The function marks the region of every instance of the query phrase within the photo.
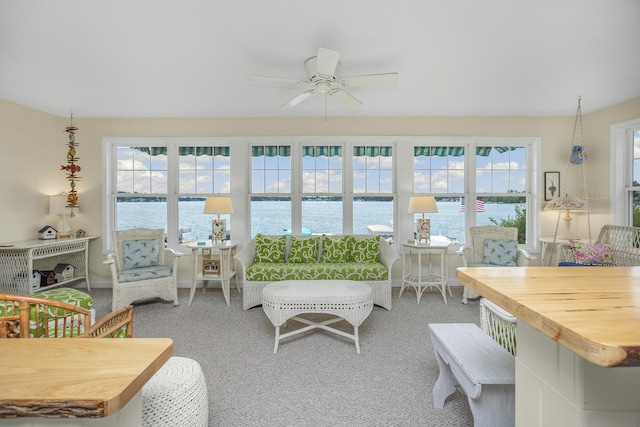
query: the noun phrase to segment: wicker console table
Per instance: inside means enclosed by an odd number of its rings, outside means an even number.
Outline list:
[[[263,288],[263,309],[267,316],[275,327],[275,335],[274,354],[277,353],[279,341],[285,338],[318,328],[352,339],[355,343],[356,353],[360,355],[358,328],[371,312],[373,308],[372,288],[365,283],[348,280],[290,280],[270,283]],[[279,327],[289,319],[308,325],[307,326],[281,335]],[[297,316],[306,313],[314,313],[329,314],[337,317],[317,323]],[[350,334],[328,326],[344,319],[354,327],[354,333]]]
[[[88,274],[88,255],[89,241],[98,237],[96,236],[85,237],[48,240],[42,240],[34,239],[0,244],[0,291],[7,293],[22,294],[31,294],[36,290],[43,290],[65,285],[72,282],[84,279],[90,291],[90,286]],[[66,263],[74,266],[74,273],[73,278],[50,285],[34,289],[32,278],[34,267],[34,261],[50,259],[50,262],[42,261],[43,265],[47,264],[47,269],[51,269],[58,263]]]

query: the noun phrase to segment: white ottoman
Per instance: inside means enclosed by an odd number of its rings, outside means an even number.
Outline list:
[[[181,357],[171,357],[153,377],[145,385],[142,389],[142,425],[149,427],[169,426],[173,427],[177,426],[204,427],[208,426],[208,397],[205,379],[201,367],[198,362],[192,359]]]
[[[349,338],[355,342],[356,353],[360,355],[358,328],[371,312],[373,308],[372,289],[368,284],[356,281],[346,280],[288,280],[267,284],[263,289],[263,310],[269,319],[275,327],[275,335],[274,354],[277,353],[279,340],[317,328]],[[308,326],[280,335],[280,326],[289,319],[295,320]],[[298,316],[307,313],[315,313],[330,314],[337,317],[319,323],[313,322]],[[328,326],[344,319],[354,327],[354,334],[349,334]]]

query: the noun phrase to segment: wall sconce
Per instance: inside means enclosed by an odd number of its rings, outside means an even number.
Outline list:
[[[207,197],[204,205],[203,213],[208,214],[217,214],[217,219],[212,219],[212,241],[222,241],[226,240],[226,220],[220,218],[220,214],[229,214],[233,213],[233,209],[231,197],[225,196],[218,196],[214,197]]]
[[[421,241],[430,242],[430,219],[425,219],[424,214],[427,213],[437,213],[438,211],[434,196],[429,196],[423,195],[419,196],[411,196],[408,211],[410,213],[422,213],[422,218],[417,221],[418,226],[417,239]]]

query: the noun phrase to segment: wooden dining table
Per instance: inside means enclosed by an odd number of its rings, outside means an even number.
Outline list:
[[[640,426],[640,267],[581,267],[538,267],[458,268],[455,276],[458,281],[511,313],[517,317],[516,393],[516,426]]]
[[[69,425],[71,417],[73,426],[142,426],[142,407],[141,388],[163,365],[173,354],[173,341],[168,338],[141,338],[119,339],[85,338],[62,338],[58,339],[5,339],[0,341],[0,426],[56,426]]]

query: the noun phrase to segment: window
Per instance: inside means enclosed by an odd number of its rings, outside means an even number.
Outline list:
[[[315,138],[313,143],[298,142],[287,145],[254,145],[251,150],[252,179],[251,194],[251,234],[310,234],[368,234],[367,226],[382,223],[392,227],[394,198],[392,146],[363,146],[355,142],[327,143],[316,143]],[[292,182],[292,176],[301,178]],[[394,233],[388,232],[390,238]]]
[[[426,193],[436,196],[438,212],[427,214],[431,221],[431,236],[444,236],[464,244],[467,225],[499,225],[516,226],[521,228],[520,243],[529,243],[532,247],[535,242],[525,236],[532,236],[532,219],[538,210],[532,207],[534,199],[530,169],[534,156],[530,154],[532,146],[530,141],[513,138],[470,138],[451,145],[445,145],[446,141],[438,141],[435,137],[432,145],[414,145],[414,178],[413,191],[418,194]]]
[[[611,142],[612,146],[611,167],[611,180],[612,184],[611,199],[611,211],[613,215],[615,224],[639,227],[640,223],[640,118],[616,124],[611,126]]]
[[[211,233],[211,219],[202,213],[206,196],[230,193],[230,150],[228,146],[211,146],[212,141],[200,139],[169,140],[165,138],[109,138],[104,145],[106,159],[104,192],[106,202],[103,229],[103,235],[107,237],[104,249],[110,248],[111,231],[141,227],[166,229],[168,246],[175,248],[182,241],[208,238]]]

